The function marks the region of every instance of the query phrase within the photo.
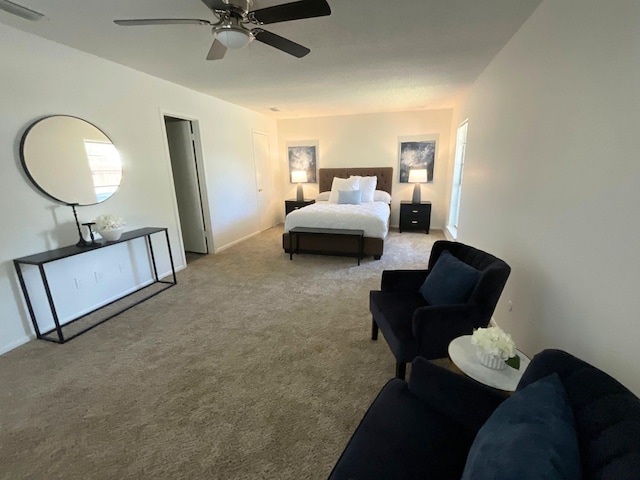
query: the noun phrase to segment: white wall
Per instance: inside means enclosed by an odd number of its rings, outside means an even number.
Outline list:
[[[640,120],[640,40],[638,33],[640,2],[629,0],[606,2],[598,0],[545,0],[475,83],[464,106],[454,120],[454,125],[469,116],[468,140],[463,185],[459,240],[489,251],[505,259],[514,269],[495,315],[498,323],[511,333],[524,352],[535,353],[546,347],[560,347],[604,369],[640,394],[640,350],[637,345],[640,329],[637,306],[640,283],[640,257],[636,251],[640,232],[640,187],[640,166],[637,143]],[[513,312],[506,307],[509,300],[513,301]]]
[[[296,185],[289,183],[288,158],[286,144],[291,141],[318,140],[318,168],[383,166],[394,168],[394,179],[392,197],[391,225],[397,226],[399,218],[399,204],[401,200],[412,200],[413,184],[399,184],[398,179],[398,137],[428,134],[432,138],[437,138],[435,167],[433,183],[422,185],[422,200],[432,202],[431,228],[442,229],[445,225],[449,163],[451,158],[450,143],[452,110],[444,110],[426,110],[406,112],[386,113],[279,120],[278,127],[282,190],[287,198],[296,198]],[[318,192],[318,184],[304,184],[305,198],[314,198]]]
[[[115,213],[127,219],[127,230],[145,226],[165,226],[169,228],[176,266],[184,267],[170,165],[161,112],[199,120],[202,147],[214,246],[217,250],[257,232],[258,224],[252,140],[252,129],[270,132],[274,167],[278,168],[276,122],[259,114],[0,24],[0,64],[2,68],[0,91],[0,190],[1,211],[0,246],[0,353],[25,342],[33,334],[11,259],[75,243],[77,236],[71,208],[55,203],[37,191],[28,181],[22,170],[19,159],[19,144],[23,131],[35,120],[45,115],[66,114],[84,118],[100,128],[111,138],[121,154],[124,166],[124,178],[120,190],[102,205],[78,208],[80,222],[90,221],[102,213]],[[145,280],[144,276],[124,275],[115,282],[108,277],[102,286],[92,282],[90,273],[83,290],[76,292],[72,277],[83,274],[71,261],[62,270],[68,274],[61,295],[65,303],[78,298],[77,308],[81,310],[88,300],[113,294],[106,284],[116,283],[125,287]],[[128,254],[113,247],[100,252],[105,264],[127,263]],[[168,257],[161,258],[160,273],[169,271]],[[116,275],[105,267],[105,275]],[[109,258],[122,254],[122,259]]]

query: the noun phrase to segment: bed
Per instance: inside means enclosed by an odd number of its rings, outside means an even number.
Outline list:
[[[318,216],[314,221],[314,209],[325,210],[318,215],[333,215],[332,228],[352,228],[365,230],[363,252],[365,256],[371,255],[376,259],[380,259],[384,250],[384,240],[388,231],[390,207],[361,204],[352,207],[360,207],[358,215],[362,215],[364,211],[371,210],[373,216],[381,217],[381,212],[385,212],[384,229],[380,226],[378,220],[362,218],[356,224],[342,216],[347,205],[328,204],[321,209],[319,204],[325,202],[318,202],[318,208],[313,205],[291,212],[285,221],[285,231],[282,238],[283,250],[289,254],[289,229],[295,226],[314,227],[328,227],[327,221]],[[391,195],[393,176],[393,167],[361,167],[359,168],[329,168],[319,169],[319,192],[330,192],[334,177],[345,178],[352,176],[377,176],[377,190],[381,190]],[[353,243],[339,237],[326,236],[301,236],[299,240],[299,252],[336,255],[349,255],[353,253]]]

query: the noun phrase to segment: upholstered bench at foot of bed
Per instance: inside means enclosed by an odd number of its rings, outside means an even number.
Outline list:
[[[299,240],[299,253],[309,253],[331,255],[344,255],[353,256],[353,242],[348,239],[343,239],[335,237],[301,236]],[[378,238],[364,237],[363,253],[366,256],[372,255],[378,261],[381,257],[384,250],[384,239]],[[282,240],[282,246],[286,254],[290,253],[289,246],[289,233],[283,233]]]
[[[293,253],[300,254],[299,246],[300,238],[308,236],[318,236],[325,238],[337,237],[345,241],[354,240],[354,245],[351,251],[351,255],[356,256],[359,266],[363,255],[363,248],[364,230],[358,229],[342,229],[328,228],[306,227],[296,227],[289,230],[289,237],[291,242],[290,247],[290,260],[293,260]]]

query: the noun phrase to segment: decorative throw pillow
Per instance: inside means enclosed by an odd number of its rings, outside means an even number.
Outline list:
[[[377,176],[367,176],[363,177],[359,176],[352,176],[350,178],[359,178],[359,187],[362,191],[362,202],[374,202],[374,195],[377,184]]]
[[[378,202],[383,202],[389,204],[391,203],[391,195],[387,192],[379,190],[375,190],[374,195],[374,200],[372,200]]]
[[[560,378],[554,373],[531,384],[516,393],[500,405],[478,432],[468,455],[462,479],[505,480],[509,479],[528,480],[576,480],[581,478],[580,455],[573,414]]]
[[[446,305],[464,303],[466,302],[478,281],[482,273],[457,258],[448,251],[444,250],[427,276],[425,281],[418,291],[430,305]]]
[[[350,178],[346,179],[337,177],[334,177],[333,179],[330,197],[329,200],[330,203],[338,203],[338,194],[339,190],[355,190],[359,189],[359,178]]]
[[[361,204],[362,190],[338,190],[338,204]]]
[[[315,202],[324,201],[328,201],[330,197],[330,191],[325,191],[327,192],[323,192],[319,193],[315,200],[317,201]]]

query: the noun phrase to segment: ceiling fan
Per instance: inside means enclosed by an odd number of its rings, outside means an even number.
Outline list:
[[[228,48],[235,49],[243,48],[255,39],[298,58],[303,57],[309,53],[309,49],[292,41],[263,29],[259,26],[274,23],[331,15],[331,10],[326,0],[301,0],[256,10],[252,10],[254,0],[201,0],[214,14],[218,21],[214,22],[201,19],[141,19],[119,20],[114,21],[117,25],[126,26],[156,25],[194,24],[212,27],[214,41],[207,56],[207,60],[222,60]],[[248,28],[247,25],[256,25],[256,28]]]
[[[8,0],[0,0],[0,9],[9,13],[20,17],[27,20],[36,21],[44,18],[45,16],[38,12],[23,6],[15,3]]]

